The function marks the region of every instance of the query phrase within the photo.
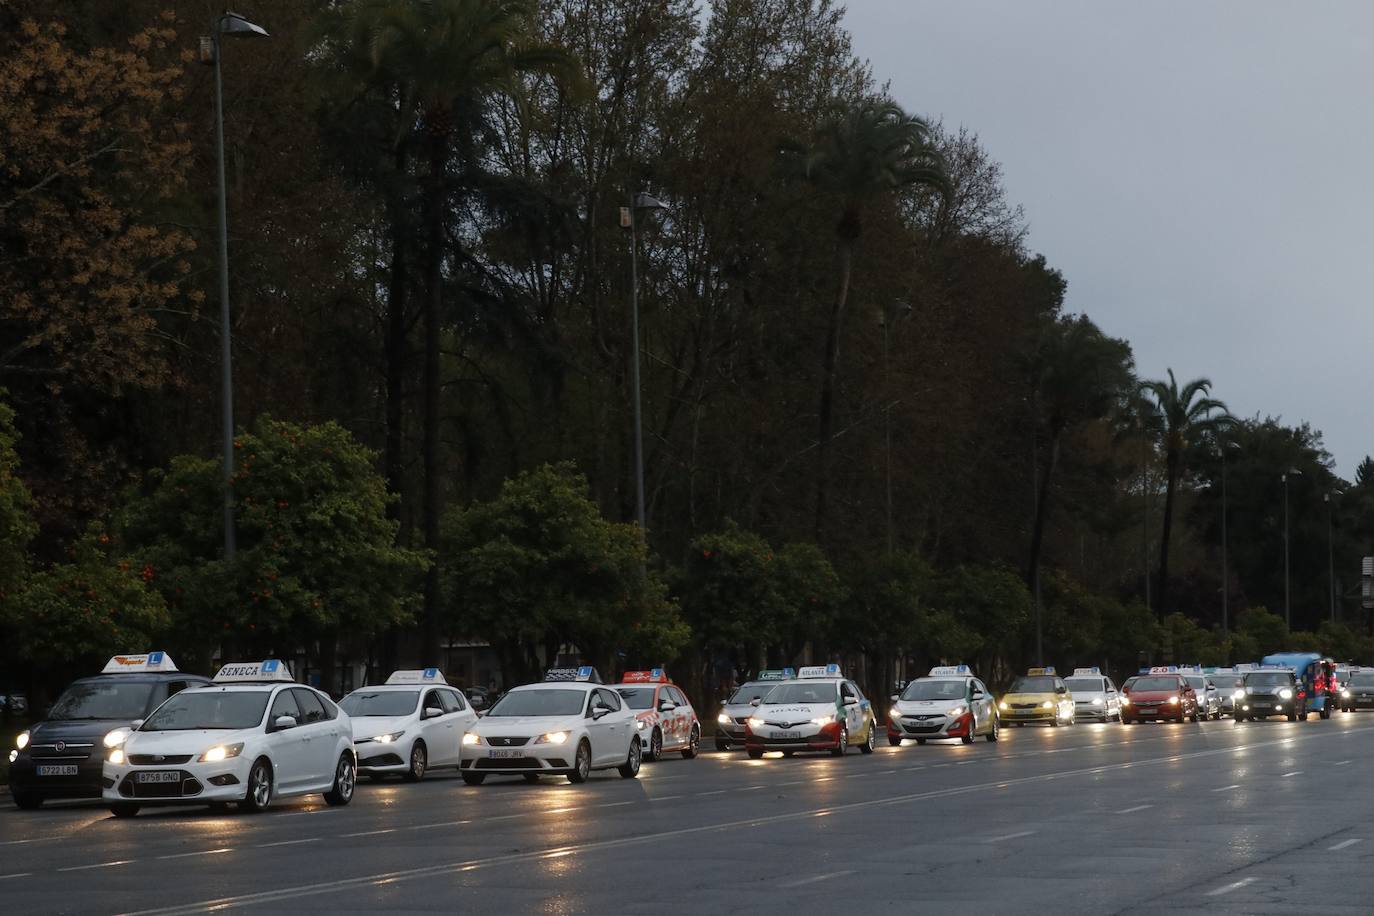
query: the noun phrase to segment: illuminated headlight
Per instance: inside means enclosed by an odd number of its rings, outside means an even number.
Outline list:
[[[830,714],[825,716],[813,718],[810,722],[815,725],[823,726],[837,721],[837,714]]]
[[[718,723],[723,724],[730,724],[732,720],[730,716],[723,712],[721,712],[717,718]]]
[[[198,762],[214,763],[239,756],[245,746],[241,742],[230,745],[221,745],[210,748],[198,757]],[[114,762],[113,758],[115,753],[123,754],[119,751],[114,751],[111,756],[111,761]]]
[[[130,728],[118,728],[107,733],[103,739],[103,743],[106,748],[113,748],[122,746],[131,732]]]
[[[957,706],[947,710],[947,716],[951,718],[956,718],[965,714],[968,711],[966,706]]]
[[[1104,699],[1100,697],[1097,697],[1092,700],[1092,705],[1097,706],[1101,706],[1105,705]]]
[[[125,761],[125,755],[122,748],[116,748],[109,753],[108,762],[117,765],[122,765]]]
[[[1041,703],[1041,708],[1046,709],[1050,709],[1054,708],[1054,703],[1048,700]]]
[[[1237,689],[1232,695],[1233,701],[1243,700],[1246,695],[1246,691],[1242,689]]]
[[[748,724],[751,728],[761,728],[766,724],[764,719],[756,716],[755,717],[751,717],[747,720]]]
[[[890,710],[889,714],[891,719],[894,721],[899,720],[902,714],[898,707],[894,706]]]
[[[374,738],[375,741],[379,743],[386,744],[393,743],[401,738],[405,734],[404,730],[397,732],[381,735]]]
[[[1178,705],[1180,701],[1179,696],[1171,696],[1168,700],[1169,705]]]
[[[636,729],[641,731],[645,729],[649,724],[646,720],[642,719],[636,719]]]
[[[28,731],[24,731],[17,736],[15,741],[17,749],[22,750],[26,748],[30,741],[30,734]]]
[[[14,763],[18,756],[18,750],[12,749],[9,754],[8,758],[10,763]]]
[[[547,744],[562,745],[568,740],[569,734],[565,731],[560,731],[542,734],[534,742],[534,744]]]
[[[478,746],[483,743],[480,735],[472,732],[466,732],[462,739],[462,744],[465,746]]]
[[[999,702],[999,709],[1004,710],[1009,710],[1010,708],[1009,704],[1005,701]]]
[[[1351,696],[1351,692],[1348,689],[1342,688],[1341,693],[1342,698],[1348,698]]]
[[[1131,699],[1127,696],[1124,695],[1120,697],[1119,702],[1121,706],[1127,706],[1131,705]]]
[[[1290,688],[1285,688],[1279,691],[1279,696],[1284,699],[1291,699],[1293,696],[1293,692]]]

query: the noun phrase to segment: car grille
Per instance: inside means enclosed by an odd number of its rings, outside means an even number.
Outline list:
[[[747,724],[748,716],[738,717],[734,719],[735,723],[739,725],[743,725]]]
[[[482,758],[475,761],[474,768],[480,770],[540,769],[542,765],[538,759],[526,757],[494,759]]]
[[[128,759],[132,765],[146,766],[155,765],[178,765],[188,763],[191,759],[191,755],[159,755],[131,754]]]
[[[807,719],[805,720],[799,720],[795,722],[779,721],[766,721],[765,724],[767,727],[780,728],[784,729],[797,727],[806,724],[810,724],[811,720]]]
[[[194,797],[202,792],[203,786],[196,778],[181,770],[179,782],[155,783],[141,783],[135,780],[132,774],[126,776],[119,786],[120,796],[139,799]]]
[[[385,753],[377,755],[363,758],[359,760],[358,765],[362,767],[387,766],[400,765],[403,761],[399,756],[393,753]]]
[[[50,744],[34,744],[29,747],[30,758],[52,761],[51,760],[71,761],[88,759],[91,755],[91,751],[94,745],[89,743],[74,743],[59,742]]]
[[[1026,710],[1038,708],[1039,704],[1037,703],[1011,703],[1009,708]]]
[[[941,723],[931,724],[915,724],[907,722],[903,722],[903,728],[906,733],[916,735],[932,734],[940,731],[941,727]]]
[[[496,737],[486,736],[485,740],[487,744],[497,747],[518,747],[526,745],[530,741],[530,737]]]

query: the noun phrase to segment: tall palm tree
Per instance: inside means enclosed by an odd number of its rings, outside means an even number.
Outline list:
[[[1193,379],[1180,389],[1170,367],[1167,380],[1157,380],[1144,382],[1141,389],[1152,398],[1159,415],[1159,430],[1160,444],[1166,460],[1166,492],[1157,581],[1156,600],[1161,614],[1168,613],[1167,596],[1169,552],[1174,503],[1178,483],[1185,471],[1185,452],[1189,443],[1204,435],[1215,432],[1234,421],[1225,404],[1210,397],[1212,382],[1206,378]]]
[[[573,54],[538,39],[538,0],[356,0],[350,11],[350,44],[371,63],[362,77],[366,86],[385,94],[398,111],[398,148],[408,148],[403,139],[412,140],[424,169],[419,220],[424,229],[425,268],[422,454],[424,481],[422,513],[424,545],[432,551],[438,548],[442,495],[439,459],[441,322],[446,254],[452,247],[445,230],[455,195],[474,191],[481,182],[478,152],[488,106],[498,96],[518,96],[522,74],[543,74],[580,89],[584,77]],[[423,664],[439,664],[438,571],[432,565],[426,579],[422,634]]]
[[[948,194],[949,182],[944,159],[934,144],[930,125],[923,119],[907,114],[898,104],[886,99],[870,98],[843,107],[821,124],[810,147],[787,145],[784,149],[803,176],[839,201],[839,216],[835,226],[838,248],[838,289],[828,319],[819,409],[815,534],[818,540],[824,535],[829,481],[829,447],[833,432],[833,398],[841,329],[851,282],[854,254],[863,231],[865,212],[871,205],[903,188],[922,185]]]

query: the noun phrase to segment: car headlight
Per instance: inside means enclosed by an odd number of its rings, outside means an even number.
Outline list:
[[[108,762],[117,765],[121,765],[125,763],[125,755],[122,748],[115,748],[110,753],[108,757]]]
[[[12,749],[9,754],[8,760],[11,764],[14,763],[18,756],[18,749]]]
[[[1009,710],[1009,704],[1005,701],[1001,701],[999,704],[999,709],[1004,710]]]
[[[27,730],[19,734],[16,738],[15,741],[17,749],[22,750],[26,748],[30,741],[30,734]]]
[[[462,744],[465,746],[477,746],[482,744],[482,739],[479,734],[472,732],[466,732],[462,739]]]
[[[1105,705],[1104,699],[1100,697],[1097,697],[1092,700],[1092,705],[1097,706],[1101,706]]]
[[[752,728],[760,728],[766,724],[764,719],[754,716],[747,719],[748,725]]]
[[[1237,689],[1232,695],[1233,701],[1243,700],[1247,692],[1243,689]]]
[[[813,718],[810,722],[815,725],[822,726],[835,722],[838,718],[836,714],[829,714],[829,715]]]
[[[1350,689],[1342,688],[1341,691],[1341,696],[1344,698],[1349,698],[1351,695]]]
[[[1129,697],[1125,695],[1122,695],[1119,700],[1120,706],[1127,706],[1131,705],[1131,701]]]
[[[643,719],[636,719],[636,729],[641,731],[645,729],[648,725],[647,721]]]
[[[1279,691],[1279,696],[1284,699],[1291,699],[1293,696],[1293,691],[1288,688],[1284,688]]]
[[[534,744],[547,744],[562,745],[569,739],[569,733],[565,731],[558,731],[544,734],[535,739]]]
[[[730,724],[732,720],[730,716],[724,712],[718,714],[717,720],[719,724]]]
[[[1171,696],[1168,700],[1169,705],[1178,705],[1180,701],[1179,696]]]
[[[895,721],[901,717],[902,713],[898,707],[894,706],[890,710],[889,714],[891,719]]]
[[[125,727],[113,730],[107,733],[103,739],[103,743],[106,748],[113,748],[122,746],[132,730]]]
[[[1046,709],[1053,709],[1055,704],[1051,701],[1046,700],[1041,704],[1041,708]]]
[[[244,746],[241,742],[229,745],[220,745],[208,749],[197,758],[198,762],[214,763],[237,757],[241,754]]]
[[[392,743],[398,740],[405,734],[404,730],[378,736],[373,739],[378,743],[387,744]]]
[[[947,710],[947,716],[953,718],[959,717],[965,714],[969,710],[964,706],[956,706]]]

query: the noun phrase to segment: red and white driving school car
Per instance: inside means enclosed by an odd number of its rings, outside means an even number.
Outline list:
[[[648,761],[659,760],[665,751],[679,751],[685,759],[694,758],[698,751],[701,735],[701,726],[694,709],[684,693],[671,682],[664,669],[656,668],[646,671],[631,671],[624,674],[621,682],[614,687],[629,708],[634,711],[644,759]]]

